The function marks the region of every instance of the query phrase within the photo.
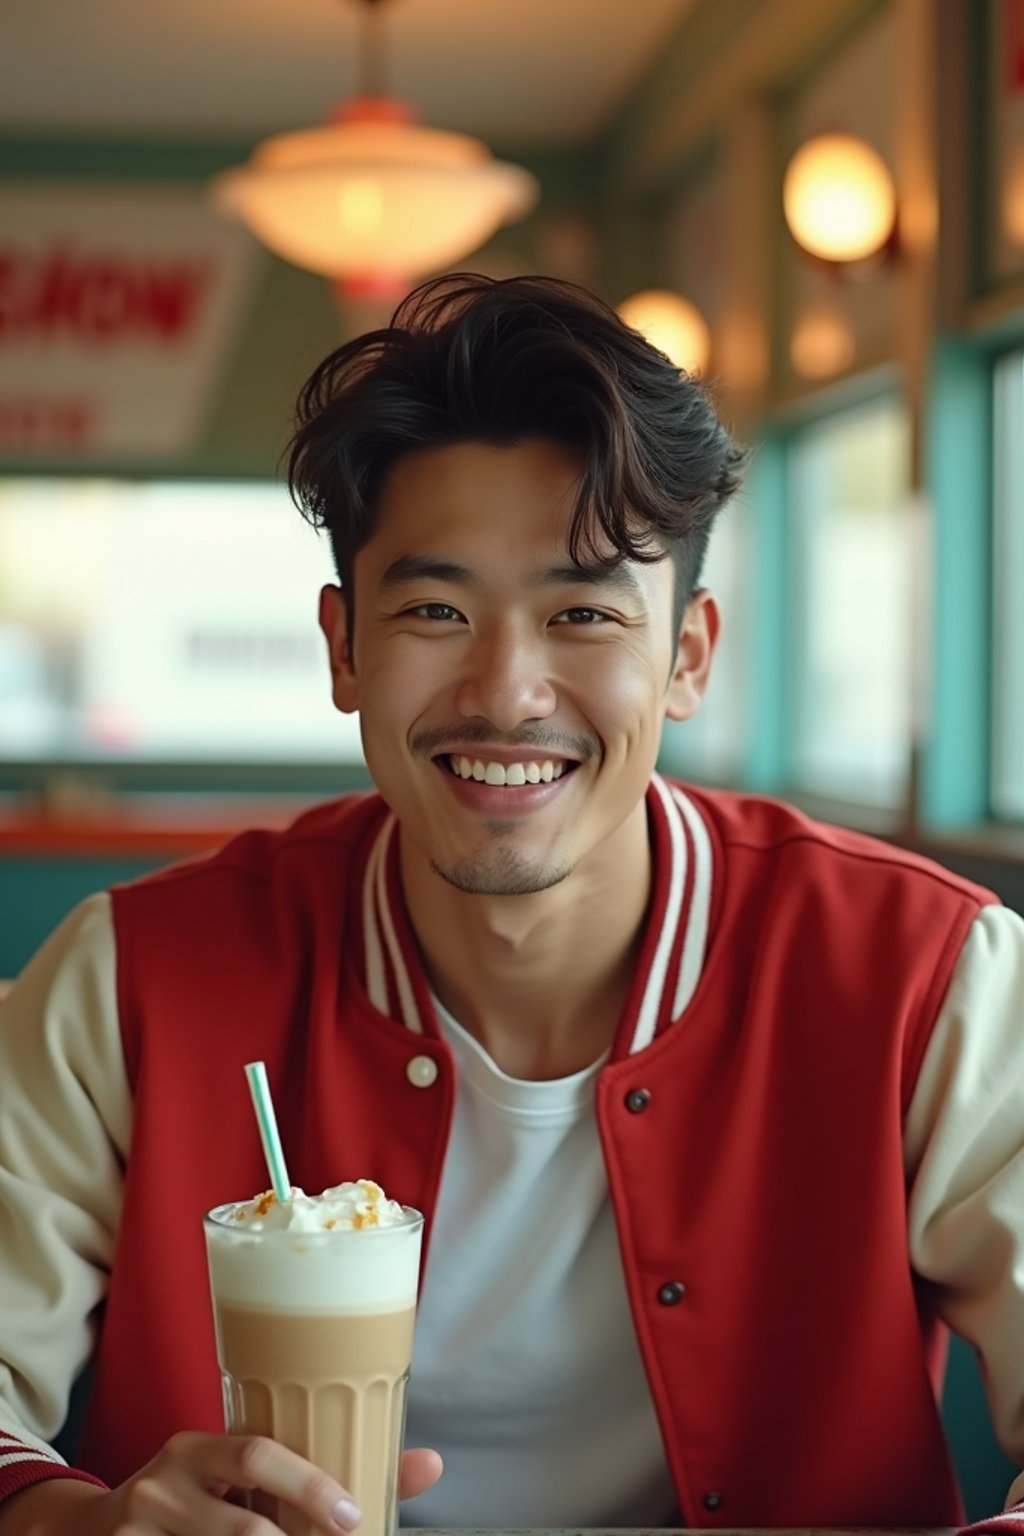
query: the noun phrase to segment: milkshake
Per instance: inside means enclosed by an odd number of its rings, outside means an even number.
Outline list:
[[[397,1526],[397,1479],[413,1333],[423,1219],[419,1213],[388,1199],[374,1181],[362,1180],[333,1187],[312,1198],[295,1189],[285,1204],[270,1193],[211,1211],[204,1222],[228,1431],[270,1436],[334,1476],[363,1508],[362,1536],[393,1536]],[[252,1508],[276,1522],[288,1536],[313,1536],[315,1527],[297,1511],[259,1494],[252,1494]]]

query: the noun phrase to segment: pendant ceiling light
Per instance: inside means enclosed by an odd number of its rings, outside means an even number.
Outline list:
[[[540,197],[537,179],[518,166],[495,161],[484,143],[463,135],[420,126],[411,107],[385,94],[380,0],[359,0],[365,14],[359,95],[335,109],[327,126],[278,135],[258,145],[247,165],[221,174],[211,185],[216,201],[241,217],[265,246],[290,262],[336,280],[345,296],[400,295],[415,279],[456,264],[487,241],[499,227],[527,214]]]

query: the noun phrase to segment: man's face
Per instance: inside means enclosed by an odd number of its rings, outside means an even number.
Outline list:
[[[699,703],[718,626],[713,604],[703,593],[688,608],[678,646],[672,636],[673,574],[671,561],[578,570],[567,557],[567,538],[581,465],[574,451],[549,441],[530,441],[508,448],[468,442],[411,453],[398,461],[383,485],[375,534],[356,556],[353,569],[354,633],[349,648],[343,594],[327,587],[321,600],[321,621],[330,649],[336,705],[346,711],[359,709],[364,748],[371,775],[403,827],[403,853],[423,860],[461,890],[482,894],[512,894],[546,889],[602,855],[609,838],[640,805],[655,761],[664,717],[686,718]]]

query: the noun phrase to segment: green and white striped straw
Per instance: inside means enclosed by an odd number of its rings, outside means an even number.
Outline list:
[[[291,1188],[280,1139],[275,1112],[269,1088],[265,1063],[259,1061],[246,1064],[245,1071],[256,1116],[260,1138],[273,1189],[278,1201],[283,1204],[290,1202]]]

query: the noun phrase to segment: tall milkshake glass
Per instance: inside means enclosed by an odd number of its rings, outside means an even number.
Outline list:
[[[328,1197],[356,1187],[344,1186],[309,1200],[296,1190],[285,1227],[251,1220],[255,1202],[217,1207],[204,1222],[228,1432],[270,1436],[335,1477],[363,1509],[362,1536],[393,1536],[397,1528],[397,1487],[414,1325],[423,1219],[419,1212],[390,1202],[389,1224],[355,1225],[333,1219]],[[276,1522],[288,1536],[314,1536],[314,1526],[295,1509],[254,1493],[251,1507]],[[313,1226],[304,1208],[324,1202]]]

